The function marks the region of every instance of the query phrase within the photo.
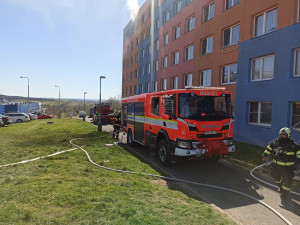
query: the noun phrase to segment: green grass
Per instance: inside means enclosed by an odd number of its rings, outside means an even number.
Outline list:
[[[230,155],[235,159],[237,159],[247,163],[249,163],[256,166],[260,165],[263,163],[262,158],[262,154],[265,149],[265,148],[260,147],[240,142],[235,141],[234,143],[236,147],[236,151]]]
[[[110,172],[96,167],[89,163],[85,154],[80,149],[52,157],[24,164],[0,168],[0,224],[235,224],[229,219],[216,211],[210,206],[179,191],[173,189],[171,184],[152,178],[139,175],[129,175]],[[112,168],[158,174],[153,168],[132,156],[124,146],[117,146],[105,147],[104,143],[113,143],[112,138],[105,133],[98,133],[96,128],[86,122],[74,119],[53,119],[54,124],[47,124],[46,120],[37,121],[0,128],[0,165],[17,162],[50,154],[59,151],[73,148],[68,141],[75,138],[85,138],[74,143],[84,145],[94,162]]]

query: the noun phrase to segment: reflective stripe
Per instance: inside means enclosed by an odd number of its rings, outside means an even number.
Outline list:
[[[282,184],[282,189],[287,190],[285,191],[290,191],[292,189],[288,187],[287,187],[283,185]]]
[[[177,121],[168,120],[160,119],[151,118],[142,116],[135,116],[133,119],[133,116],[128,116],[128,120],[144,123],[154,125],[168,128],[178,130],[178,126]]]
[[[278,184],[281,183],[283,178],[281,177],[282,178],[278,181],[274,181]]]
[[[266,149],[264,152],[266,154],[270,155],[272,153],[270,152]]]
[[[294,162],[282,162],[274,160],[272,161],[274,162],[278,165],[285,166],[290,166],[294,165]]]
[[[273,150],[270,146],[269,144],[267,147],[268,150],[274,151]]]
[[[286,152],[286,155],[295,155],[295,152]]]
[[[296,154],[299,155],[300,155],[300,151],[297,151]]]

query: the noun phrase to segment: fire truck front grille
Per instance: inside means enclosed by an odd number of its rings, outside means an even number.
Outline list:
[[[219,133],[215,134],[197,134],[197,137],[200,138],[218,138],[222,137],[223,134],[222,133]]]

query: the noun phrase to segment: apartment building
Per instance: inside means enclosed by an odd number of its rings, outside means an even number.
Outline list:
[[[241,141],[262,146],[277,136],[279,128],[285,126],[290,127],[300,121],[300,93],[296,90],[300,85],[300,36],[299,28],[300,0],[266,0],[262,1],[254,0],[147,0],[141,8],[136,19],[131,21],[124,29],[123,78],[122,93],[123,97],[149,92],[171,89],[183,88],[187,86],[221,86],[232,92],[235,116],[235,139]],[[137,37],[143,37],[143,32],[149,28],[149,36],[142,38],[135,48],[131,48],[132,44]],[[293,130],[294,139],[300,139],[299,127]],[[149,19],[143,24],[143,17],[148,11]],[[131,58],[138,53],[136,60],[131,66]],[[130,79],[131,71],[136,71],[134,78]]]

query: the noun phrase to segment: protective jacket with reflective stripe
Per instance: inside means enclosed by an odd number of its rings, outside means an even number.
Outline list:
[[[269,155],[274,154],[274,162],[279,165],[285,166],[289,166],[294,165],[295,162],[299,163],[300,161],[300,146],[296,144],[294,140],[290,138],[280,138],[280,137],[276,139],[276,140],[269,144],[263,154],[263,156],[267,157]]]

